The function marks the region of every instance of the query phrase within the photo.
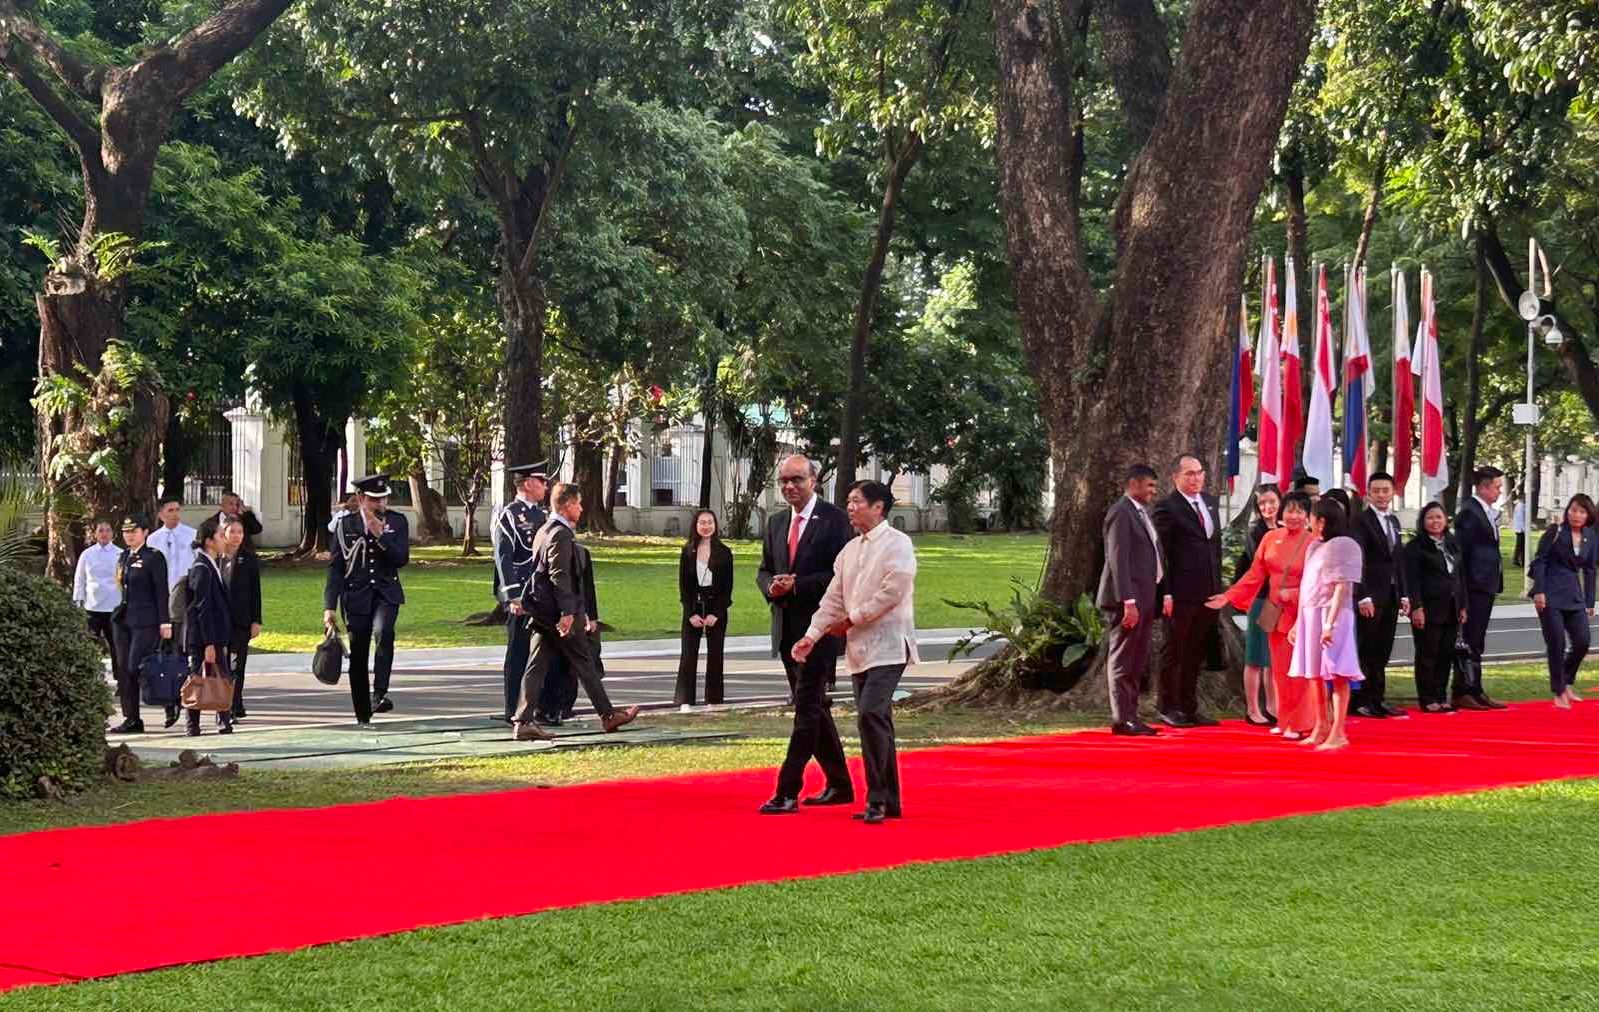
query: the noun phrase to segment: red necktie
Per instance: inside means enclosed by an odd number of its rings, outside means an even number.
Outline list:
[[[800,539],[801,529],[804,519],[802,515],[796,514],[793,518],[787,544],[788,550],[788,561],[791,569],[796,558],[798,544]]]

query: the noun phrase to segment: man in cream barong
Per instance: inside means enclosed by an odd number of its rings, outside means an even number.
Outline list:
[[[840,551],[834,565],[834,575],[804,637],[791,649],[794,660],[801,663],[820,639],[828,634],[846,636],[845,665],[852,679],[867,786],[867,807],[854,817],[872,825],[903,815],[892,713],[893,695],[906,668],[919,661],[915,639],[913,597],[917,561],[911,539],[886,521],[894,500],[888,487],[869,479],[852,484],[845,503],[850,523],[861,534]]]

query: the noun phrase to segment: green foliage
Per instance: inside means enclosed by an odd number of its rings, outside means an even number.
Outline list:
[[[944,600],[947,605],[958,609],[974,611],[983,616],[983,627],[960,638],[951,649],[950,659],[966,656],[985,644],[1002,640],[1010,646],[995,658],[1001,681],[1018,682],[1031,688],[1048,687],[1063,691],[1074,685],[1105,636],[1102,615],[1087,594],[1080,595],[1074,603],[1064,604],[1040,593],[1018,578],[1012,578],[1012,597],[1008,606],[997,607],[985,600]]]
[[[66,591],[49,580],[0,565],[0,798],[15,799],[39,793],[41,777],[61,791],[79,791],[94,781],[103,762],[105,718],[111,713],[111,699],[97,647],[85,629],[83,613],[72,604]]]

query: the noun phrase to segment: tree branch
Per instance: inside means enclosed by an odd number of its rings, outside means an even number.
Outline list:
[[[0,56],[8,66],[12,66],[11,42],[18,41],[40,61],[50,68],[74,95],[92,102],[99,102],[99,87],[105,68],[95,64],[85,64],[64,49],[55,37],[30,18],[20,13],[12,0],[0,0]]]
[[[1141,148],[1147,140],[1159,114],[1172,74],[1172,59],[1166,40],[1166,27],[1152,0],[1108,0],[1097,5],[1096,13],[1101,23],[1102,50],[1113,86],[1126,117],[1128,145],[1135,150]]]
[[[539,249],[542,227],[548,216],[548,212],[570,159],[581,121],[576,116],[575,108],[568,102],[564,104],[569,121],[553,162],[546,162],[544,183],[527,245],[521,257],[520,268],[524,276],[531,271]]]
[[[173,41],[130,68],[130,76],[136,81],[158,78],[170,89],[174,104],[180,103],[212,77],[218,70],[251,45],[290,4],[293,0],[235,0]]]
[[[0,62],[9,70],[11,75],[65,134],[78,151],[81,159],[86,162],[97,162],[100,143],[99,132],[75,110],[41,75],[37,73],[23,54],[0,48]]]

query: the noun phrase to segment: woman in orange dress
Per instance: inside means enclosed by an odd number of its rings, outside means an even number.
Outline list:
[[[1297,619],[1299,586],[1311,537],[1308,527],[1311,510],[1309,495],[1296,491],[1284,497],[1279,527],[1264,534],[1248,571],[1228,590],[1209,599],[1206,604],[1216,610],[1227,604],[1246,612],[1263,585],[1267,587],[1267,599],[1280,609],[1276,623],[1267,633],[1272,661],[1272,682],[1276,689],[1278,704],[1278,725],[1272,733],[1281,733],[1285,740],[1296,741],[1307,736],[1317,724],[1315,689],[1304,680],[1287,677],[1293,650],[1287,638]]]

